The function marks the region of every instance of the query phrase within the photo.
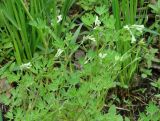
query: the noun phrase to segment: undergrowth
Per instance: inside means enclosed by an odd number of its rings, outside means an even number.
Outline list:
[[[160,90],[159,77],[153,78],[154,70],[160,67],[154,64],[160,64],[159,55],[159,44],[158,40],[159,36],[159,14],[160,0],[154,3],[145,2],[144,0],[91,0],[30,0],[1,0],[0,3],[0,102],[4,107],[0,112],[0,121],[6,120],[13,121],[36,121],[40,120],[45,121],[126,121],[134,120],[143,121],[160,121],[159,94]],[[149,10],[154,17],[152,25],[147,17]],[[138,104],[139,108],[134,109]],[[155,47],[155,42],[158,45]]]

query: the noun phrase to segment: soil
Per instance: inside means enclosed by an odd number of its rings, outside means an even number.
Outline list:
[[[145,79],[141,79],[140,83],[136,86],[129,89],[119,88],[121,87],[116,87],[115,89],[111,89],[108,93],[107,97],[106,98],[106,104],[109,104],[109,102],[112,102],[112,104],[115,104],[119,113],[120,114],[125,117],[130,117],[132,121],[137,121],[139,117],[139,112],[145,112],[145,109],[149,102],[151,101],[155,102],[160,108],[160,99],[159,99],[154,96],[160,92],[160,90],[150,85],[152,84],[150,84],[153,80],[157,80],[159,76],[158,76],[157,72],[159,71],[155,70],[152,77]],[[108,107],[104,107],[104,112],[108,110],[109,106]],[[117,95],[116,97],[115,99],[115,95]]]

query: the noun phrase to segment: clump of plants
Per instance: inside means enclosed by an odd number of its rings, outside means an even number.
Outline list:
[[[158,54],[158,50],[151,47],[151,43],[147,43],[147,39],[153,40],[151,38],[146,38],[147,34],[159,36],[158,21],[149,28],[146,26],[146,18],[141,17],[147,14],[146,9],[143,12],[138,10],[145,5],[145,1],[129,0],[102,0],[98,1],[94,0],[30,0],[6,0],[0,2],[0,56],[0,103],[7,107],[5,112],[0,110],[0,120],[5,117],[6,120],[11,120],[20,121],[18,120],[35,121],[39,120],[46,121],[123,121],[127,121],[135,119],[140,121],[151,120],[160,121],[159,112],[159,104],[145,96],[145,102],[142,95],[146,92],[151,93],[153,88],[155,93],[159,92],[159,81],[153,81],[145,83],[151,87],[151,92],[141,83],[151,75],[152,61],[155,60],[155,55]],[[137,100],[145,105],[143,111],[137,108],[137,112],[132,109]],[[158,15],[158,1],[156,5],[149,5]],[[155,94],[154,99],[160,98],[158,94]],[[140,74],[143,78],[136,76]],[[156,30],[150,30],[156,27]],[[131,113],[137,113],[137,116]],[[128,113],[121,113],[125,111]],[[138,88],[136,91],[134,88]]]
[[[57,2],[52,0],[53,1],[46,1],[42,0],[38,1],[37,0],[29,1],[25,1],[21,0],[17,1],[13,0],[8,0],[6,1],[2,1],[1,6],[2,6],[1,15],[3,22],[3,27],[4,25],[3,32],[4,36],[8,36],[8,39],[12,44],[14,48],[14,53],[16,60],[19,65],[26,62],[34,57],[36,50],[42,51],[42,52],[46,57],[49,53],[53,52],[53,47],[51,46],[53,41],[58,40],[60,41],[62,38],[62,33],[64,33],[64,26],[69,9],[74,2],[70,0],[66,0],[61,7],[62,8],[57,8]],[[39,2],[39,4],[36,3]],[[59,10],[60,12],[57,11]]]

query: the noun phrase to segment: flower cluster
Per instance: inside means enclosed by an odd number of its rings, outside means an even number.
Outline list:
[[[92,40],[90,41],[96,42],[96,39],[92,36],[94,35],[88,35],[83,37],[83,41],[88,40]]]
[[[125,28],[123,29],[127,29],[130,33],[131,37],[132,35],[131,43],[135,43],[136,41],[136,39],[132,31],[130,30],[133,29],[134,29],[142,33],[144,28],[144,25],[130,25],[132,26],[127,25],[123,27]]]
[[[33,66],[32,65],[29,61],[29,63],[22,64],[20,67],[21,70],[29,69]]]
[[[62,20],[62,15],[57,16],[58,20],[57,19],[57,23],[60,23]]]
[[[98,17],[97,15],[95,21],[95,26],[100,26],[101,22]]]
[[[55,55],[56,59],[57,58],[62,54],[64,50],[60,49],[58,49],[56,54]]]

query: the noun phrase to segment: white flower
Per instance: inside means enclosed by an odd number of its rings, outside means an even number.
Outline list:
[[[57,58],[62,54],[64,50],[60,49],[58,49],[56,54],[55,55],[56,59]]]
[[[84,36],[83,38],[84,42],[86,40],[91,40],[95,42],[96,42],[96,40],[93,36],[93,35],[90,36],[89,34],[88,36]]]
[[[57,16],[58,20],[57,19],[57,23],[60,23],[62,20],[62,15]]]
[[[133,25],[129,27],[127,24],[126,26],[122,27],[126,29],[131,33],[129,34],[133,37],[131,39],[131,43],[135,43],[136,41],[136,39],[133,33],[130,28],[133,28],[141,32],[142,33],[143,28],[144,30],[144,26],[142,25]]]
[[[99,57],[102,59],[106,57],[107,56],[106,52],[104,55],[103,53],[99,53]]]
[[[27,69],[31,68],[32,64],[30,62],[28,63],[22,64],[20,67],[21,70]]]
[[[128,25],[124,25],[126,26],[122,27],[128,30],[130,30],[129,26]]]
[[[141,32],[142,34],[144,27],[145,29],[144,25],[132,25],[131,28],[133,28]]]
[[[131,28],[135,29],[142,33],[144,28],[145,28],[144,25],[134,25],[136,24],[132,25],[129,27],[128,25],[124,26],[124,28],[130,31],[130,27]]]
[[[136,41],[136,39],[134,35],[132,34],[131,33],[132,38],[131,39],[131,43],[135,43]]]
[[[100,26],[101,22],[98,18],[98,16],[96,16],[95,22],[95,26]]]

